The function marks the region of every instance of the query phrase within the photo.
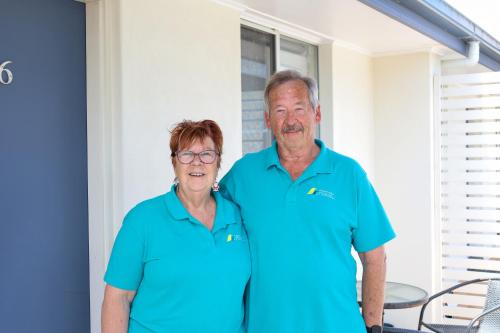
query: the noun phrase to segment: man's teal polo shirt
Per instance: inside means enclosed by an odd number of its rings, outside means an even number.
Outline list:
[[[297,332],[316,333],[360,333],[367,332],[357,303],[356,284],[356,264],[351,254],[351,247],[362,253],[377,248],[395,236],[381,204],[374,190],[361,167],[353,160],[327,149],[319,139],[316,143],[320,148],[320,153],[299,178],[294,181],[280,163],[275,143],[269,148],[258,153],[248,154],[236,163],[222,181],[221,192],[239,205],[249,239],[252,261],[252,274],[247,302],[248,333],[293,333]]]
[[[187,212],[173,189],[166,194],[140,203],[127,214],[115,241],[105,277],[106,283],[120,289],[137,291],[132,303],[129,324],[129,332],[136,333],[148,332],[169,333],[239,333],[244,331],[243,326],[244,311],[243,302],[244,291],[250,275],[250,261],[247,237],[241,222],[241,218],[237,207],[218,193],[213,193],[217,204],[213,231],[209,230]]]

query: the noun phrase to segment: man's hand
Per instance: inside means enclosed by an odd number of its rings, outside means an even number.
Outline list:
[[[383,308],[384,300],[384,287],[386,272],[386,258],[384,246],[381,246],[368,252],[358,253],[363,266],[362,289],[362,312],[366,327],[369,327],[376,325],[382,325]]]

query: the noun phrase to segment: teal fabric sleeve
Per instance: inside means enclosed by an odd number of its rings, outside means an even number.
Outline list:
[[[143,277],[144,237],[141,231],[136,225],[141,221],[131,212],[125,218],[121,228],[116,238],[108,265],[108,268],[104,278],[105,282],[117,288],[133,291],[136,291]]]
[[[367,177],[366,173],[360,168],[357,173],[356,178],[357,184],[357,226],[353,231],[353,245],[357,252],[366,252],[374,249],[382,245],[395,237],[395,234],[376,192]]]
[[[235,188],[234,171],[237,166],[238,162],[236,162],[233,166],[224,176],[220,182],[220,190],[219,190],[223,197],[229,200],[234,202],[236,204],[234,196],[235,194]]]

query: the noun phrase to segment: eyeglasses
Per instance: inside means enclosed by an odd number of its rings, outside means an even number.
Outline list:
[[[189,164],[194,160],[196,156],[198,156],[201,162],[205,164],[213,164],[216,159],[216,158],[219,154],[217,151],[213,150],[205,150],[198,153],[195,153],[191,151],[180,151],[175,154],[180,163],[185,164]]]

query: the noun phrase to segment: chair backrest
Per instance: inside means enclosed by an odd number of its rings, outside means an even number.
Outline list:
[[[500,332],[500,309],[484,316],[480,322],[480,325],[477,333],[491,333]],[[494,307],[500,305],[500,280],[490,280],[488,286],[486,297],[485,305],[484,309],[485,311]]]

